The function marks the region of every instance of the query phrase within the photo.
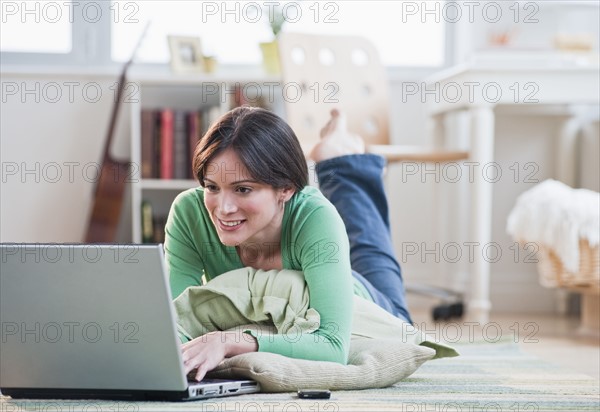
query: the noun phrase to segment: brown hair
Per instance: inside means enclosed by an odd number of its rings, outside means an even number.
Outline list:
[[[193,157],[193,173],[203,187],[207,168],[214,158],[229,148],[233,149],[249,172],[252,178],[278,189],[283,188],[293,188],[299,193],[308,183],[308,167],[299,142],[294,132],[284,120],[272,112],[264,109],[244,106],[236,108],[226,113],[215,122],[201,139],[196,147]]]

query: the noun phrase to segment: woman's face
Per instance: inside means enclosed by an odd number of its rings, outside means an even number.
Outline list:
[[[295,192],[291,189],[275,189],[270,185],[256,181],[250,175],[245,166],[233,150],[228,149],[213,159],[207,167],[204,179],[204,202],[222,243],[228,246],[238,246],[251,245],[265,251],[275,243],[279,247],[284,204]]]

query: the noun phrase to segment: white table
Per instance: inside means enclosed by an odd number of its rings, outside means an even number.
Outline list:
[[[434,142],[442,147],[445,143],[444,117],[449,113],[464,109],[470,116],[470,161],[483,165],[494,161],[495,109],[500,106],[511,106],[536,111],[562,107],[561,115],[566,113],[558,142],[557,152],[562,155],[557,177],[569,185],[575,185],[575,138],[580,127],[575,113],[584,105],[599,105],[600,81],[598,57],[570,56],[547,54],[542,56],[498,56],[476,60],[469,63],[442,71],[425,80],[427,91],[439,90],[439,97],[433,93],[422,95],[433,123]],[[487,182],[476,172],[474,180],[470,185],[471,201],[470,241],[485,245],[491,243],[492,211],[492,183]],[[479,254],[475,254],[470,271],[469,299],[467,303],[467,317],[474,322],[487,323],[491,307],[489,294],[490,264]]]

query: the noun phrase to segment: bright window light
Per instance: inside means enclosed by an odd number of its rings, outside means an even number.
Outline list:
[[[151,26],[137,55],[137,62],[164,63],[169,61],[167,35],[193,36],[200,37],[203,54],[215,56],[221,64],[258,64],[262,61],[258,43],[273,40],[269,22],[274,4],[280,4],[287,20],[282,31],[328,34],[358,35],[369,38],[378,49],[383,63],[388,66],[440,66],[444,64],[445,44],[445,29],[443,19],[439,22],[429,19],[425,21],[417,17],[402,19],[403,1],[239,1],[163,1],[112,2],[112,60],[124,62],[128,59],[147,21],[151,20]]]
[[[48,53],[70,53],[72,48],[72,24],[75,8],[71,1],[51,1],[47,0],[27,1],[11,1],[1,0],[0,5],[2,20],[0,26],[0,51],[5,52]]]

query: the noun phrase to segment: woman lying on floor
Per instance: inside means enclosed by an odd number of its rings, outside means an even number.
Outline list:
[[[308,172],[305,158],[295,134],[283,120],[267,110],[241,107],[224,114],[201,139],[194,154],[193,169],[201,187],[189,190],[179,195],[172,205],[166,228],[165,249],[174,299],[190,286],[198,286],[226,272],[245,267],[267,270],[291,269],[303,272],[310,295],[310,306],[319,313],[321,327],[311,334],[305,334],[292,341],[280,335],[266,337],[250,332],[242,338],[231,333],[213,332],[185,343],[182,348],[186,373],[197,368],[196,379],[200,380],[226,357],[253,351],[271,352],[295,358],[330,361],[346,364],[352,325],[353,294],[368,298],[398,318],[411,323],[405,300],[400,266],[395,258],[390,236],[387,204],[382,181],[384,158],[366,153],[362,139],[347,130],[345,117],[334,109],[321,134],[321,141],[312,151],[311,158],[315,161],[320,190],[308,185]]]

